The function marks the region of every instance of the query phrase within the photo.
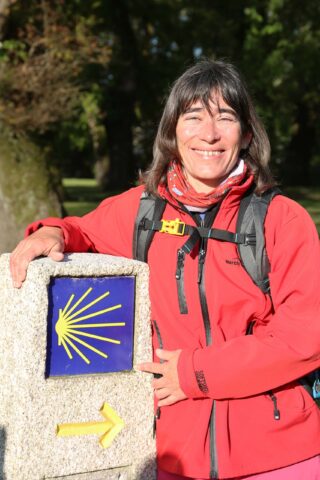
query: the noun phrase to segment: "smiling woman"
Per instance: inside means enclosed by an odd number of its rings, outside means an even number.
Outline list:
[[[189,163],[194,163],[197,157],[206,160],[206,156],[217,156],[216,168],[207,161],[207,168],[203,166],[205,177],[198,178],[196,171],[194,180],[191,172],[191,183],[197,182],[193,186],[205,193],[219,184],[231,171],[239,157],[245,158],[245,162],[255,177],[256,191],[261,193],[275,184],[269,168],[270,152],[269,140],[263,125],[258,117],[244,82],[239,73],[231,64],[217,61],[210,63],[203,61],[190,68],[176,80],[168,98],[159,126],[154,146],[154,156],[152,164],[142,177],[148,191],[156,194],[159,183],[165,182],[168,165],[172,160],[188,161],[188,149],[194,153],[194,162],[190,159]],[[203,168],[199,166],[196,170]]]
[[[33,257],[44,254],[59,261],[63,251],[91,251],[147,260],[150,270],[150,296],[152,311],[154,360],[136,367],[142,371],[154,374],[152,382],[155,394],[155,427],[157,438],[158,479],[248,479],[274,480],[282,478],[316,480],[320,478],[320,411],[309,392],[306,375],[320,367],[320,250],[316,229],[304,209],[288,198],[278,194],[269,202],[274,193],[274,181],[269,170],[270,146],[265,130],[257,115],[243,80],[233,65],[217,61],[203,61],[196,64],[177,79],[168,97],[155,139],[152,165],[142,176],[142,185],[104,200],[98,208],[83,217],[49,218],[30,225],[27,238],[18,245],[11,257],[12,274],[16,286],[20,287],[26,275],[26,266]],[[265,272],[262,263],[269,267],[269,275],[256,284],[240,254],[242,246],[253,257],[251,265]],[[149,244],[148,255],[136,255],[142,233]],[[154,216],[140,215],[142,209],[154,211]],[[249,221],[238,224],[246,205],[245,218]],[[262,219],[261,210],[266,214],[264,225]]]

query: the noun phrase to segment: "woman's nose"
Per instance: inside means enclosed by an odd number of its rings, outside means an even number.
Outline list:
[[[214,119],[208,119],[207,121],[203,123],[200,131],[200,135],[199,135],[201,139],[209,143],[212,143],[220,139],[220,133],[218,128]]]

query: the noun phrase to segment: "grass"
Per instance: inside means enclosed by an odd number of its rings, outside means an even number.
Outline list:
[[[92,210],[105,198],[119,192],[115,191],[110,191],[106,193],[101,192],[98,187],[95,179],[87,179],[65,178],[63,182],[65,193],[65,199],[64,206],[68,215],[75,215],[80,216]],[[284,193],[295,200],[308,210],[316,225],[320,235],[320,187],[288,187],[283,189]]]

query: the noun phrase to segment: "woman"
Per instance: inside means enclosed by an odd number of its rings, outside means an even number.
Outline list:
[[[195,241],[189,254],[177,265],[177,253],[186,241],[185,237],[156,233],[148,253],[155,361],[138,366],[140,370],[156,374],[153,383],[156,399],[158,471],[158,480],[248,478],[259,480],[320,478],[320,413],[314,401],[298,379],[320,366],[320,303],[319,298],[320,276],[320,252],[317,232],[307,213],[295,202],[278,194],[271,202],[265,223],[266,247],[271,266],[270,277],[271,296],[262,292],[243,268],[235,244],[211,239]],[[57,260],[63,259],[63,251],[91,251],[131,257],[134,225],[142,192],[146,190],[166,200],[163,219],[177,219],[186,224],[195,226],[200,224],[234,232],[241,198],[251,189],[260,194],[274,185],[268,168],[269,146],[267,135],[256,114],[244,83],[233,66],[223,62],[203,61],[188,69],[176,82],[167,101],[155,141],[153,164],[143,176],[143,185],[106,200],[95,210],[82,218],[48,219],[32,224],[28,230],[29,236],[18,245],[11,257],[12,276],[16,286],[20,287],[25,277],[27,265],[34,257],[45,254]],[[250,324],[253,328],[251,335],[246,335]]]

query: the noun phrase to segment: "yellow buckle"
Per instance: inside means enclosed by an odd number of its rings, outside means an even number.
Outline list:
[[[166,233],[180,236],[184,235],[185,227],[185,223],[179,220],[180,219],[171,220],[167,220],[161,219],[162,224],[162,228],[158,231],[161,233]]]

